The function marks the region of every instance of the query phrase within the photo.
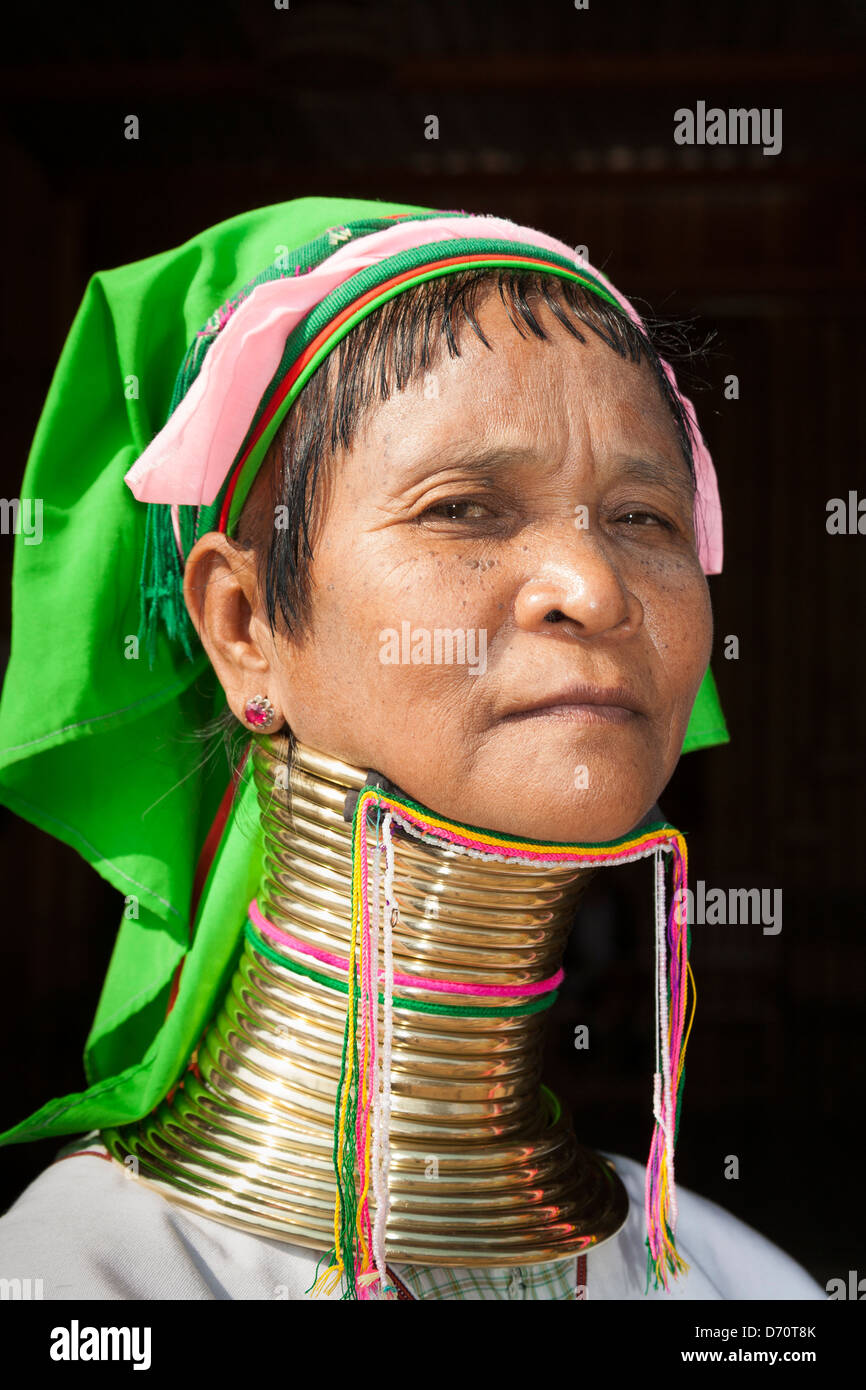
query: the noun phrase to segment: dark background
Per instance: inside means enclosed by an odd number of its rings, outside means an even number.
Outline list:
[[[718,333],[713,355],[689,385],[719,473],[725,516],[725,574],[710,581],[716,616],[715,671],[732,737],[729,747],[687,755],[661,801],[666,815],[688,834],[692,877],[713,886],[782,888],[783,931],[766,937],[759,925],[695,926],[692,957],[698,986],[676,1175],[782,1244],[822,1282],[865,1265],[861,1190],[864,955],[864,537],[827,535],[827,499],[866,487],[860,419],[864,328],[862,95],[866,70],[863,5],[851,3],[594,0],[581,12],[570,1],[404,0],[366,5],[295,0],[285,12],[266,0],[206,4],[45,6],[18,20],[0,69],[0,139],[8,211],[3,221],[3,495],[17,497],[27,451],[56,360],[90,274],[175,246],[206,226],[253,207],[310,194],[368,197],[501,214],[587,248],[625,294]],[[120,918],[122,899],[71,851],[0,808],[4,912],[1,1130],[55,1096],[84,1086],[80,1057]],[[578,1133],[588,1144],[645,1160],[651,1135],[652,991],[651,869],[645,864],[596,878],[575,932],[549,1056],[550,1080],[573,1107]],[[783,108],[783,148],[775,157],[748,146],[678,147],[672,139],[676,108],[706,105]],[[0,1149],[0,1210],[50,1161],[60,1141]],[[3,662],[7,655],[12,536],[0,536]],[[573,1050],[574,1023],[590,1025],[590,1050]],[[139,115],[140,140],[124,139],[126,115]],[[740,399],[724,399],[726,374],[739,376]],[[729,633],[740,638],[739,660],[721,655]],[[724,1179],[725,1158],[739,1155],[740,1179]],[[440,119],[439,141],[423,138],[428,114]]]

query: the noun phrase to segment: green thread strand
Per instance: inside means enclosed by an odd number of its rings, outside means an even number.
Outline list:
[[[550,1110],[550,1126],[557,1124],[562,1114],[562,1109],[560,1101],[554,1091],[549,1087],[542,1083],[540,1086],[540,1091]]]

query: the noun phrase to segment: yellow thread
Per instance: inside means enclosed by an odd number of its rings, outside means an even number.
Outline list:
[[[696,987],[690,962],[687,961],[687,974],[690,982],[692,995],[692,1003],[691,1012],[687,1029],[684,1038],[681,1051],[678,1075],[678,1089],[680,1084],[684,1068],[686,1050],[696,1010]]]
[[[370,1117],[368,1112],[365,1125],[365,1131],[363,1161],[363,1184],[358,1205],[356,1221],[356,1227],[362,1250],[362,1268],[366,1268],[368,1264],[368,1252],[362,1220],[362,1212],[369,1188],[370,1178],[370,1158],[371,1130]]]
[[[337,1285],[342,1272],[338,1265],[329,1267],[321,1273],[310,1290],[311,1297],[317,1297],[324,1293],[331,1293]]]
[[[353,877],[353,901],[348,979],[349,983],[348,998],[348,1032],[347,1055],[349,1065],[340,1100],[337,1159],[337,1180],[334,1215],[335,1248],[338,1268],[344,1271],[339,1232],[341,1210],[339,1174],[342,1170],[342,1160],[345,1141],[346,1115],[351,1079],[351,1060],[354,1055],[355,1038],[354,1023],[354,983],[356,971],[356,948],[360,898],[358,890],[360,882],[360,834],[366,818],[363,813],[359,816],[354,857],[355,861]]]

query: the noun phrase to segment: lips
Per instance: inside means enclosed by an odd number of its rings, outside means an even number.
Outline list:
[[[643,704],[633,690],[625,685],[607,686],[583,684],[573,684],[553,692],[540,695],[508,710],[503,717],[508,720],[542,717],[572,718],[586,722],[627,722],[645,712]]]

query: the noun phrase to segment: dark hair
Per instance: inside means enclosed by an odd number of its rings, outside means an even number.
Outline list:
[[[458,334],[465,321],[491,351],[476,316],[479,300],[496,288],[517,332],[525,338],[524,328],[543,341],[549,338],[533,313],[531,302],[543,302],[565,329],[583,344],[586,340],[575,319],[624,359],[648,362],[674,421],[683,456],[694,480],[691,425],[663,370],[656,345],[623,311],[583,288],[579,283],[537,271],[468,271],[432,279],[389,300],[350,331],[308,381],[278,431],[261,468],[268,481],[258,477],[242,511],[235,538],[238,544],[253,552],[272,632],[278,608],[288,631],[300,628],[308,615],[310,534],[323,467],[339,448],[349,450],[364,415],[376,398],[383,402],[435,365],[445,342],[450,356],[459,356]],[[656,340],[684,341],[683,324],[646,326]],[[288,525],[279,529],[274,523],[277,505],[285,508]],[[261,550],[265,534],[270,538],[264,559]]]

